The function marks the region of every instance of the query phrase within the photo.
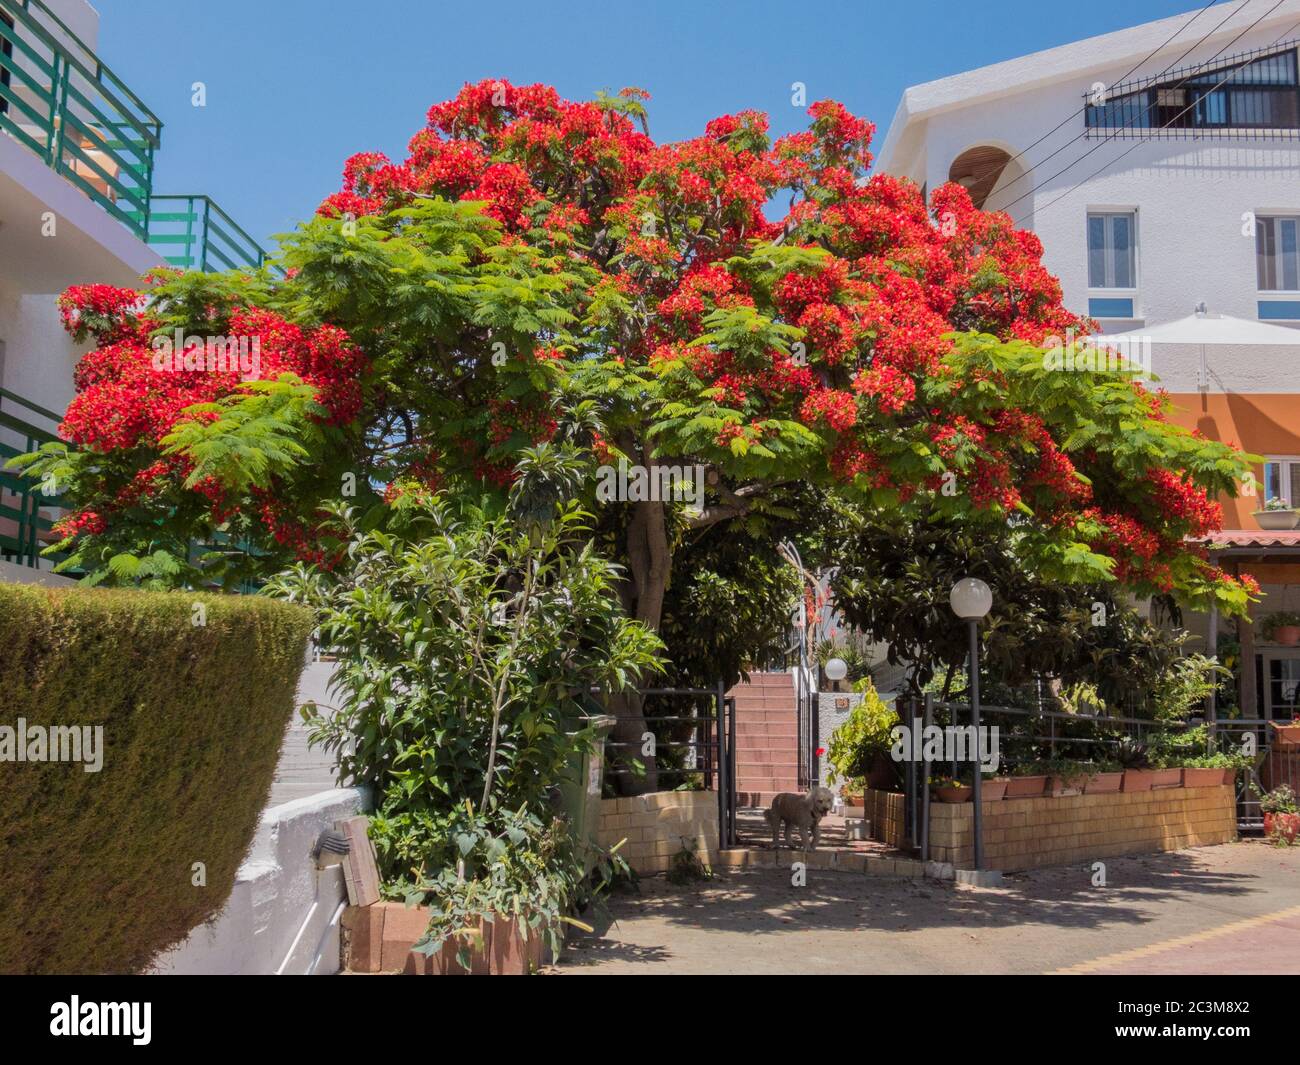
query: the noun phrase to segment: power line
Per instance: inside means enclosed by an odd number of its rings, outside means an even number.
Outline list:
[[[1125,124],[1103,138],[1095,145],[1071,161],[1044,181],[1039,183],[1025,193],[1003,206],[1001,210],[1009,212],[1012,207],[1031,196],[1043,185],[1054,180],[1067,172],[1089,156],[1109,142],[1114,140],[1119,134],[1132,127],[1134,123],[1151,111],[1155,106],[1154,102],[1145,107],[1131,118]],[[1247,26],[1211,56],[1198,65],[1202,67],[1206,64],[1211,62],[1229,48],[1285,2],[1285,0],[1276,0],[1273,6]],[[1086,130],[1085,133],[1064,145],[1039,163],[1045,162],[1086,135]],[[1179,62],[1196,47],[1219,28],[1216,26],[1174,63]],[[1175,84],[1172,88],[1180,87],[1195,76],[1194,72],[1188,74],[1180,81]],[[1164,71],[1167,72],[1173,68],[1173,64]],[[1154,75],[1157,80],[1161,75]],[[1015,183],[1010,181],[1008,185]]]
[[[1109,160],[1091,174],[1035,211],[1036,218],[1053,205],[1076,191],[1089,181],[1096,177],[1145,142],[1137,139],[1134,144],[1113,159]],[[1193,109],[1199,101],[1195,100],[1158,128],[1167,128],[1189,111]],[[1232,68],[1223,78],[1204,93],[1202,98],[1221,87],[1236,73],[1238,68]],[[1300,27],[1300,21],[1298,21],[1267,45],[1265,49],[1277,44]]]
[[[1203,36],[1185,52],[1181,55],[1158,74],[1152,76],[1160,79],[1162,74],[1166,74],[1173,70],[1185,59],[1193,52],[1208,40],[1215,34],[1218,33],[1219,28],[1233,16],[1236,14],[1240,14],[1247,4],[1251,3],[1251,0],[1242,0],[1242,5],[1223,16],[1214,28]],[[1020,181],[1034,173],[1037,168],[1045,163],[1050,159],[1054,159],[1073,144],[1079,140],[1082,140],[1087,134],[1087,130],[1080,134],[1074,138],[1066,141],[1061,147],[1045,156],[1018,176],[1013,178],[1002,187],[1001,191],[1006,191],[1017,182]],[[1135,122],[1141,117],[1141,114],[1135,114],[1126,124],[1122,126],[1106,139],[1101,141],[1078,157],[1078,159],[1071,160],[1070,163],[1064,166],[1050,177],[1049,176],[1048,181],[1052,181],[1059,177],[1073,166],[1078,165],[1079,161],[1085,159],[1099,148],[1106,143],[1106,140],[1113,139],[1116,137]],[[1223,52],[1223,48],[1228,48],[1244,34],[1253,29],[1261,19],[1267,17],[1281,6],[1287,0],[1277,0],[1277,2],[1263,14],[1243,30],[1241,35],[1239,34],[1222,48],[1212,56],[1206,62],[1212,60]],[[1003,208],[1002,211],[1008,211],[1028,196],[1032,196],[1037,189],[1036,185],[1033,190],[1031,189],[1018,196]],[[1084,104],[1071,118],[1078,116],[1088,109],[1088,104]],[[1123,82],[1123,78],[1119,78],[1115,85],[1119,85],[1119,83]],[[1151,111],[1151,108],[1146,108],[1143,114],[1147,111]],[[1187,77],[1191,78],[1192,74],[1188,74]],[[1127,78],[1129,74],[1125,74],[1125,78]],[[1132,74],[1131,69],[1128,73]]]
[[[1220,0],[1210,0],[1205,7],[1196,12],[1189,20],[1178,28],[1169,38],[1117,79],[1115,84],[1120,84],[1156,55],[1163,50],[1187,29],[1203,14],[1216,4]],[[1046,133],[1041,136],[1016,155],[1011,158],[1004,166],[1017,161],[1022,158],[1035,147],[1050,137],[1074,119],[1085,112],[1087,108],[1086,103],[1083,107],[1068,116]],[[1243,7],[1250,0],[1244,0]],[[1029,170],[1020,176],[1026,176]]]

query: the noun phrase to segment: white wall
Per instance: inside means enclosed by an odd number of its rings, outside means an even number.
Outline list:
[[[329,975],[340,968],[340,917],[346,902],[346,891],[338,864],[318,871],[310,854],[321,832],[340,820],[365,810],[370,799],[366,789],[335,789],[266,809],[251,851],[239,871],[234,889],[222,913],[210,923],[194,929],[183,944],[159,958],[150,972],[161,975]]]
[[[882,153],[882,168],[936,188],[947,181],[952,161],[972,146],[993,145],[1025,158],[1012,164],[986,202],[987,209],[1007,209],[1019,225],[1034,229],[1044,244],[1044,264],[1062,283],[1066,306],[1082,315],[1088,311],[1086,216],[1090,208],[1136,209],[1138,286],[1134,319],[1102,321],[1107,333],[1186,317],[1202,299],[1211,311],[1248,319],[1258,317],[1254,229],[1242,223],[1245,212],[1300,214],[1300,141],[1206,139],[1084,139],[1083,95],[1096,82],[1112,85],[1134,65],[1115,41],[1103,38],[1070,46],[1071,56],[1099,63],[1061,76],[1050,52],[910,90]],[[1295,355],[1276,351],[1222,349],[1209,355],[1213,389],[1244,392],[1290,391],[1295,388]],[[1230,44],[1217,38],[1190,55],[1184,63],[1208,60],[1223,46],[1219,60],[1271,44],[1297,14],[1279,11],[1269,23]],[[1195,391],[1199,352],[1160,347],[1154,351],[1154,369],[1169,391]],[[1204,26],[1188,29],[1162,57],[1141,67],[1134,78],[1159,73],[1218,19],[1207,18]],[[1032,144],[1071,114],[1066,126],[1033,148]],[[1040,164],[1019,182],[1016,170]]]

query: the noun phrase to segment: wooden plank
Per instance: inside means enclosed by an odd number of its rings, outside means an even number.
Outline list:
[[[347,837],[349,844],[349,852],[342,863],[350,904],[356,906],[369,906],[380,900],[378,871],[373,849],[367,834],[368,819],[364,815],[336,821],[335,828]]]

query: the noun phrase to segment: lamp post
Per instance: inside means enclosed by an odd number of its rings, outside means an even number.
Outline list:
[[[968,622],[970,663],[969,668],[969,686],[971,701],[971,719],[974,727],[976,760],[974,765],[972,782],[974,810],[973,821],[974,853],[974,866],[976,870],[982,869],[983,849],[982,845],[981,766],[978,759],[980,747],[979,659],[978,626],[980,620],[986,616],[992,604],[992,593],[988,585],[977,578],[965,577],[955,583],[950,592],[950,604],[956,616]]]

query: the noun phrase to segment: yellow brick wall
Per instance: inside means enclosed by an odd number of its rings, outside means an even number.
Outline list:
[[[694,851],[707,865],[715,862],[718,846],[718,798],[715,792],[660,792],[634,797],[600,800],[597,840],[603,847],[611,847],[621,840],[627,840],[618,852],[637,873],[645,875],[667,872],[673,856],[684,848]]]
[[[1200,788],[1171,788],[1148,791],[1004,800],[983,803],[984,868],[1009,871],[1080,862],[1119,855],[1163,851],[1230,842],[1236,839],[1236,809],[1232,788],[1222,785]],[[973,804],[931,803],[930,859],[965,868],[973,866]]]
[[[904,814],[905,795],[899,793],[866,789],[864,796],[864,816],[870,823],[873,838],[897,848],[903,848],[905,835]]]

